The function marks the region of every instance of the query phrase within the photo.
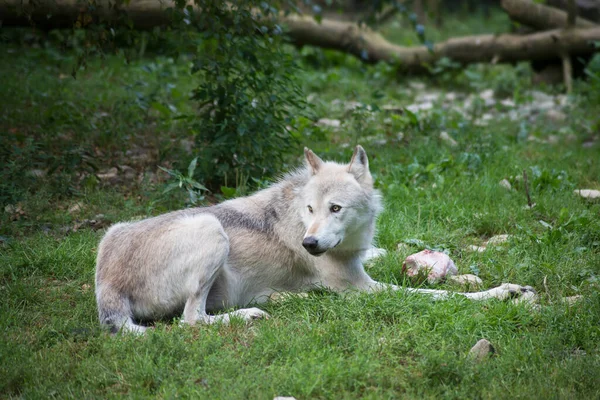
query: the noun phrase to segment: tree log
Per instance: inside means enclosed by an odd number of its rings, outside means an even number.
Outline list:
[[[354,24],[325,20],[320,24],[308,16],[289,15],[282,22],[288,25],[290,38],[298,45],[311,45],[348,52],[368,62],[383,61],[397,63],[400,69],[416,72],[427,71],[427,65],[431,65],[443,57],[447,57],[462,64],[481,62],[513,62],[525,60],[543,60],[559,58],[565,52],[572,55],[590,54],[596,50],[591,42],[600,40],[600,27],[585,29],[555,30],[525,35],[504,34],[500,35],[481,35],[456,38],[435,44],[432,52],[424,46],[404,47],[390,43],[377,33]]]
[[[565,12],[556,8],[533,2],[524,0],[501,0],[501,6],[513,20],[537,30],[545,30],[562,28],[567,27],[568,21],[568,14]],[[578,16],[575,20],[575,26],[579,28],[591,28],[599,25]]]
[[[310,45],[343,51],[352,54],[366,62],[375,63],[381,61],[393,63],[402,71],[425,73],[429,71],[429,67],[444,56],[462,64],[482,62],[513,62],[525,60],[544,60],[560,58],[564,54],[577,55],[590,54],[596,51],[591,42],[600,40],[600,28],[556,30],[520,36],[512,34],[471,36],[451,39],[435,44],[431,52],[426,46],[403,47],[389,42],[376,32],[353,23],[323,19],[319,24],[313,17],[293,14],[286,16],[282,14],[280,18],[282,24],[287,26],[287,32],[292,42],[298,45]],[[78,23],[85,27],[86,21],[117,21],[125,14],[136,29],[146,29],[170,23],[170,15],[164,10],[173,3],[154,0],[132,0],[121,8],[110,8],[108,0],[96,0],[94,10],[76,0],[56,0],[56,2],[37,3],[35,7],[29,8],[27,0],[0,0],[0,14],[5,25],[20,25],[41,24],[55,28],[66,27],[71,28]]]

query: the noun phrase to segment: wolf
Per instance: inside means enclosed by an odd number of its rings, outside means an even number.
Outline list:
[[[363,262],[386,252],[373,246],[377,216],[382,210],[382,197],[374,187],[366,151],[357,145],[348,165],[324,160],[305,147],[305,166],[286,175],[273,185],[250,196],[233,199],[213,206],[185,209],[135,222],[119,223],[109,228],[98,247],[96,270],[96,297],[100,322],[116,334],[119,330],[141,333],[147,329],[143,322],[182,315],[182,322],[186,324],[227,322],[233,317],[249,320],[268,317],[267,313],[255,307],[238,309],[228,313],[214,314],[220,311],[266,301],[274,292],[299,292],[321,287],[338,292],[353,290],[372,292],[382,290],[404,290],[431,295],[437,298],[448,298],[452,293],[443,290],[404,288],[375,281],[364,271]],[[475,300],[511,297],[530,290],[518,285],[504,284],[496,288],[476,293],[455,293]]]

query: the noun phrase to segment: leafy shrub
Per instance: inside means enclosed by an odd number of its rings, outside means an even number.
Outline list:
[[[194,127],[196,136],[199,179],[214,189],[221,184],[243,184],[251,177],[273,174],[281,165],[285,156],[294,146],[296,141],[289,128],[295,112],[304,106],[303,94],[293,77],[298,68],[290,53],[285,52],[283,32],[274,20],[278,10],[263,2],[254,0],[225,2],[214,0],[197,0],[197,5],[202,14],[189,20],[197,21],[200,34],[197,56],[193,63],[193,71],[201,76],[201,84],[194,90],[193,99],[199,103],[199,117]]]

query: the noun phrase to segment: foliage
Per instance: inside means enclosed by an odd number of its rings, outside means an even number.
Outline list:
[[[193,61],[193,70],[202,78],[199,86],[194,90],[193,99],[197,101],[199,113],[194,128],[197,146],[199,176],[202,181],[213,187],[232,182],[240,185],[250,177],[270,176],[281,166],[286,156],[297,145],[297,138],[290,131],[290,125],[297,111],[303,107],[302,92],[294,78],[298,68],[291,55],[284,47],[284,38],[282,30],[273,20],[278,10],[261,1],[243,1],[225,2],[214,0],[199,0],[196,5],[203,11],[194,19],[200,32],[196,57]],[[256,10],[260,10],[260,14],[255,16]]]
[[[171,183],[164,189],[163,193],[167,193],[178,187],[186,191],[188,195],[189,204],[195,205],[200,201],[205,200],[201,192],[206,192],[209,190],[203,185],[194,180],[194,176],[197,164],[198,157],[195,157],[190,163],[188,167],[187,176],[178,171],[160,167],[159,168],[166,172],[177,181],[172,183]]]

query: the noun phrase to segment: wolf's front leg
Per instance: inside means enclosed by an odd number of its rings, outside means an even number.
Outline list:
[[[413,293],[428,295],[437,300],[447,299],[455,295],[463,296],[472,300],[480,301],[494,298],[502,300],[518,297],[525,294],[535,294],[535,290],[530,286],[523,286],[509,283],[505,283],[495,288],[490,289],[486,291],[469,293],[457,292],[452,292],[444,290],[413,288],[406,288],[390,284],[373,281],[361,289],[369,291],[396,290],[402,290]]]

